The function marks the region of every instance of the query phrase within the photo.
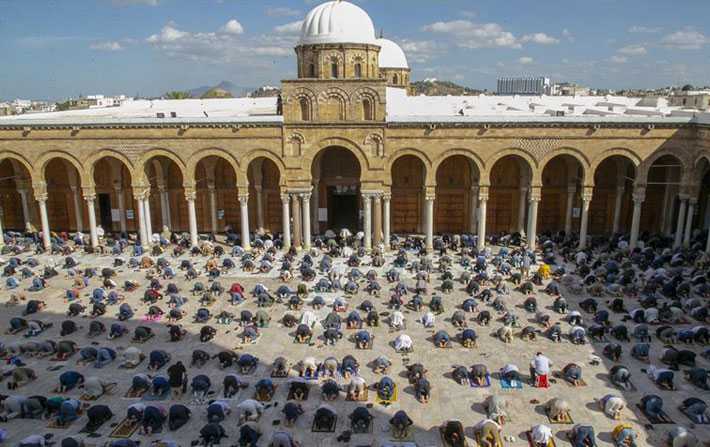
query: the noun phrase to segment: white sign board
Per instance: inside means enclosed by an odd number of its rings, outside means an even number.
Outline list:
[[[224,219],[225,211],[222,209],[218,210],[217,211],[217,218],[220,220]]]
[[[579,208],[573,208],[572,212],[573,218],[580,218],[581,214],[581,209]]]
[[[120,210],[118,209],[111,209],[111,221],[114,222],[120,222],[120,215],[121,217]]]
[[[128,209],[127,211],[126,209],[126,218],[129,220],[133,220],[134,218],[134,211],[132,209]]]
[[[318,208],[318,221],[321,222],[327,222],[328,220],[328,209],[326,208]]]

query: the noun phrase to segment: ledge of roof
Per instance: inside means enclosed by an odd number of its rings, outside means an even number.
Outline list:
[[[596,124],[619,125],[643,125],[647,124],[676,126],[697,123],[697,117],[687,116],[678,117],[642,116],[570,116],[566,117],[544,116],[465,116],[418,116],[392,116],[387,118],[387,124],[451,124],[470,125],[485,124],[508,125],[564,125],[568,124],[575,125]]]
[[[279,115],[272,115],[268,116],[250,116],[227,118],[210,118],[206,117],[180,118],[129,118],[78,116],[75,117],[11,120],[0,120],[0,128],[21,128],[25,127],[56,128],[64,128],[76,126],[99,128],[130,128],[143,127],[147,128],[164,127],[176,127],[187,125],[193,127],[220,128],[231,127],[235,125],[260,126],[274,126],[283,124],[283,117]]]

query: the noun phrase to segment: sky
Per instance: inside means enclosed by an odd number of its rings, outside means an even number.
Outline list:
[[[295,47],[304,15],[320,0],[0,0],[0,98],[56,99],[89,94],[156,96],[171,90],[183,90],[228,80],[239,86],[278,85],[280,80],[295,77]],[[429,78],[449,80],[474,88],[494,89],[499,76],[546,76],[560,82],[575,82],[595,88],[649,88],[681,84],[710,85],[710,0],[353,0],[370,14],[377,30],[400,44],[408,55],[414,81]]]

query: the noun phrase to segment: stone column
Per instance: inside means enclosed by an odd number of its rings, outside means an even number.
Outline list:
[[[615,234],[619,233],[620,225],[621,213],[623,196],[625,189],[623,185],[617,187],[616,191],[613,221],[612,233]]]
[[[162,222],[163,226],[167,226],[172,232],[171,212],[170,207],[168,190],[166,186],[164,185],[158,187],[160,195],[161,203],[161,212]]]
[[[48,198],[46,193],[35,196],[38,202],[40,212],[41,228],[43,243],[45,249],[50,251],[51,247],[51,243],[50,230],[49,226],[47,208],[46,203]]]
[[[373,195],[373,219],[374,223],[373,227],[373,242],[375,247],[379,247],[382,242],[382,193],[378,193]]]
[[[120,185],[114,187],[117,198],[119,212],[120,232],[127,232],[127,226],[125,205],[124,191]]]
[[[525,212],[527,199],[528,187],[521,187],[520,192],[519,200],[518,221],[518,232],[523,233],[526,227],[525,222],[525,218],[526,214]]]
[[[283,247],[284,251],[288,251],[291,246],[290,214],[289,201],[290,199],[288,194],[281,194],[280,198],[282,202],[282,230],[283,238],[282,236]]]
[[[145,208],[143,202],[144,192],[134,192],[134,197],[137,203],[138,217],[138,224],[139,238],[142,246],[146,248],[149,244],[149,239],[147,235],[146,227],[145,222]]]
[[[83,232],[83,215],[80,196],[79,187],[75,186],[71,186],[72,195],[74,207],[76,226],[76,232]]]
[[[632,225],[630,235],[629,247],[631,251],[636,247],[638,240],[640,226],[640,222],[642,207],[643,203],[645,199],[645,187],[634,187],[633,200],[634,206],[632,220]]]
[[[470,199],[469,226],[469,231],[472,235],[476,233],[477,221],[478,195],[479,187],[477,186],[472,186],[470,189]]]
[[[390,250],[390,239],[391,223],[390,210],[391,194],[385,193],[383,196],[383,234],[385,250]]]
[[[586,247],[588,231],[588,219],[589,209],[592,198],[593,192],[593,188],[585,187],[583,191],[582,198],[581,220],[580,229],[580,235],[579,248],[583,249]]]
[[[574,203],[574,197],[576,193],[576,185],[572,184],[568,185],[567,192],[566,210],[565,217],[565,234],[570,234],[572,230],[573,209]]]
[[[487,201],[489,197],[489,191],[488,187],[480,187],[479,190],[478,225],[478,234],[477,247],[479,251],[485,249],[486,233],[487,207]]]
[[[541,188],[531,188],[529,199],[528,225],[527,236],[529,249],[533,251],[536,249],[537,239],[537,220],[539,203],[541,198]]]
[[[18,191],[21,197],[21,204],[23,212],[23,217],[26,222],[32,222],[32,215],[29,206],[28,198],[29,190],[27,189],[19,189]]]
[[[196,191],[192,190],[185,190],[185,197],[187,201],[188,207],[188,215],[189,227],[191,246],[194,247],[198,246],[199,242],[197,222],[196,205],[195,203],[196,199]]]
[[[249,217],[248,210],[248,202],[249,194],[239,194],[241,226],[241,234],[242,248],[247,251],[251,249],[250,242]]]
[[[435,193],[425,195],[426,203],[426,249],[430,254],[433,249],[434,215],[434,207]]]
[[[683,241],[683,246],[687,247],[689,246],[692,233],[692,227],[695,209],[697,202],[697,198],[690,198],[688,202],[688,208],[686,220],[684,236]]]
[[[290,193],[291,200],[291,204],[293,227],[292,231],[293,233],[293,246],[300,249],[302,246],[302,226],[300,209],[299,198],[298,194]]]
[[[675,234],[674,243],[673,247],[676,248],[680,246],[682,242],[683,234],[684,222],[685,224],[686,209],[688,201],[688,196],[684,194],[679,195],[680,204]]]
[[[211,180],[208,184],[208,191],[210,204],[211,226],[211,231],[215,236],[218,232],[218,220],[217,211],[216,194],[216,190],[215,183]]]
[[[265,228],[263,192],[263,188],[261,184],[258,184],[254,186],[256,194],[256,209],[257,214],[256,218],[257,229],[263,229]]]
[[[320,223],[318,219],[319,197],[319,179],[313,179],[313,184],[311,206],[311,210],[312,232],[314,234],[320,234]]]
[[[363,207],[364,215],[363,219],[364,233],[364,246],[366,250],[371,250],[372,246],[372,216],[371,193],[362,193]]]
[[[90,233],[90,238],[91,246],[95,248],[99,245],[97,229],[96,217],[95,212],[95,203],[96,195],[92,193],[87,193],[89,194],[84,194],[84,199],[86,200],[88,212],[89,219]]]
[[[152,217],[150,205],[150,190],[148,190],[145,195],[143,200],[145,216],[145,220],[146,230],[149,240],[149,244],[152,244],[153,231],[152,226]]]
[[[300,195],[302,208],[303,228],[303,248],[308,251],[311,247],[311,226],[310,205],[311,193],[310,192],[306,193],[303,193]]]

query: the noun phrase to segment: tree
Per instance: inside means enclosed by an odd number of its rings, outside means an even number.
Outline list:
[[[681,90],[684,91],[689,91],[694,90],[694,89],[693,85],[689,84],[685,84],[682,88]]]
[[[165,94],[165,98],[171,100],[176,99],[190,99],[191,97],[190,93],[186,91],[170,91]]]

